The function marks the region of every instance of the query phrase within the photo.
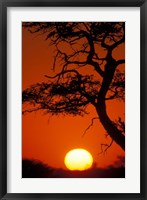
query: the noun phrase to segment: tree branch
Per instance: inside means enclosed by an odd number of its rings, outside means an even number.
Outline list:
[[[94,120],[99,119],[98,117],[94,117],[96,118],[92,118],[91,123],[86,129],[83,134],[82,137],[84,137],[84,136],[88,130],[89,130],[92,125],[93,127]]]
[[[117,66],[121,64],[124,64],[125,63],[125,59],[121,59],[123,60],[118,60],[116,63]]]
[[[111,144],[101,144],[101,151],[98,155],[102,154],[103,152],[105,154],[110,147],[111,147],[113,143],[113,139],[110,143]],[[103,148],[104,146],[104,150]]]
[[[45,76],[45,77],[53,79],[59,77],[64,74],[69,73],[74,73],[79,77],[81,77],[81,74],[77,71],[73,69],[74,70],[70,70],[62,71],[54,76],[43,75]]]

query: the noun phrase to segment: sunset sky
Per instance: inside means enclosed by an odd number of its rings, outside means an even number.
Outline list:
[[[111,165],[116,166],[122,165],[121,160],[125,155],[123,150],[114,142],[105,154],[99,154],[101,151],[101,143],[110,143],[111,139],[108,137],[106,137],[106,132],[97,118],[92,126],[83,137],[83,134],[87,127],[91,124],[91,119],[98,116],[93,106],[89,106],[88,109],[89,114],[82,117],[80,116],[63,116],[65,115],[52,116],[43,114],[41,111],[37,112],[29,113],[22,116],[22,158],[36,159],[41,161],[53,167],[66,169],[64,162],[64,158],[67,152],[72,149],[79,148],[83,148],[89,151],[92,155],[95,163],[97,167],[104,168]],[[22,32],[22,90],[23,90],[29,87],[29,86],[38,82],[47,81],[47,78],[43,75],[52,74],[51,70],[53,58],[53,49],[49,44],[44,35],[35,34],[31,34],[27,29],[23,28]],[[124,101],[115,100],[107,102],[107,110],[108,114],[112,120],[118,119],[120,116],[124,121],[125,115],[125,106]],[[115,51],[113,55],[116,59],[124,59],[125,55],[125,45],[121,45]],[[120,69],[124,71],[124,65],[119,65]]]

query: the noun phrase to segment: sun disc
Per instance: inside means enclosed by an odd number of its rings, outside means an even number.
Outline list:
[[[79,149],[74,149],[69,151],[66,155],[64,161],[64,162],[66,166],[69,170],[78,170],[80,171],[88,169],[92,166],[93,162],[93,158],[91,154],[86,150],[85,149],[81,149],[77,148]]]

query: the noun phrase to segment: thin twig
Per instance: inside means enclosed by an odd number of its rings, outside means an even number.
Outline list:
[[[84,137],[84,136],[88,130],[89,130],[92,125],[93,127],[94,120],[99,119],[98,117],[94,117],[96,118],[92,118],[91,123],[86,129],[83,134],[82,137]]]
[[[98,155],[102,154],[103,152],[105,154],[108,149],[112,146],[113,142],[113,140],[109,143],[111,144],[101,144],[101,151]],[[105,147],[105,149],[102,148]]]

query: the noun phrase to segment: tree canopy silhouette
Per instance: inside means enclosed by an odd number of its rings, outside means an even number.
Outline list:
[[[94,106],[100,121],[104,128],[115,143],[116,142],[124,151],[125,149],[125,125],[121,118],[116,121],[111,120],[107,113],[106,106],[106,101],[117,99],[124,100],[125,90],[125,77],[124,70],[119,70],[118,66],[125,63],[125,59],[120,59],[118,60],[113,57],[113,53],[119,46],[125,42],[125,22],[24,22],[23,27],[28,29],[32,33],[39,33],[44,34],[48,42],[54,49],[54,60],[52,64],[52,69],[54,73],[54,77],[49,74],[45,75],[48,81],[40,83],[37,83],[24,90],[22,94],[23,108],[23,114],[29,112],[42,110],[53,115],[63,114],[80,115],[88,114],[87,110],[87,106],[90,105]],[[23,106],[29,104],[29,107]],[[92,73],[88,73],[90,69]]]

